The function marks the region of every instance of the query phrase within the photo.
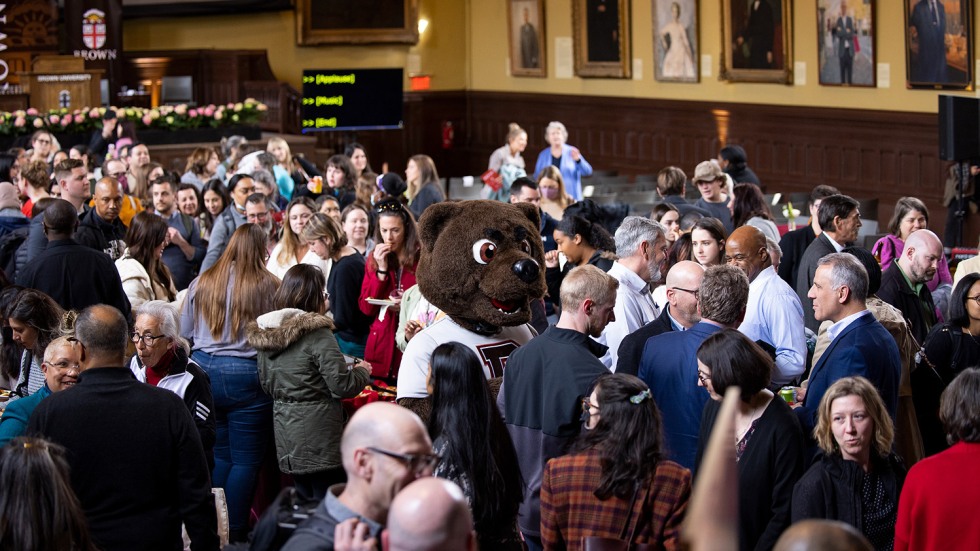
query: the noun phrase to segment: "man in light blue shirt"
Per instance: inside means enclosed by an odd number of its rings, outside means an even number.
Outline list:
[[[780,278],[773,267],[767,248],[766,236],[757,228],[743,225],[731,234],[725,244],[726,256],[730,265],[735,265],[745,272],[750,282],[748,301],[745,316],[738,329],[749,338],[762,344],[764,349],[775,350],[775,370],[772,376],[772,383],[779,385],[790,383],[803,373],[805,366],[806,346],[803,309],[796,292]]]

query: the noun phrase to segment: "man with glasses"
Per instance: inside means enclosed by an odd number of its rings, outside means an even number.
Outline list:
[[[164,248],[162,260],[171,272],[175,286],[178,291],[186,289],[199,271],[207,249],[202,239],[197,221],[187,214],[180,212],[176,205],[176,197],[178,186],[176,173],[170,172],[150,182],[150,191],[155,212],[167,222],[169,244]]]
[[[70,392],[57,393],[42,401],[31,417],[27,432],[41,436],[66,448],[71,474],[71,484],[85,513],[91,535],[97,547],[106,551],[139,549],[163,551],[182,548],[182,523],[189,535],[192,549],[215,550],[219,548],[216,515],[207,463],[198,433],[184,403],[173,392],[138,382],[127,367],[128,323],[121,313],[112,307],[100,304],[87,308],[80,313],[74,325],[81,367],[78,382]]]
[[[666,295],[668,304],[658,318],[641,327],[624,338],[619,348],[616,372],[634,375],[638,373],[640,360],[647,340],[657,335],[672,331],[686,331],[701,320],[698,311],[697,290],[701,283],[705,268],[694,261],[682,261],[672,266],[666,277]]]
[[[425,427],[417,416],[405,408],[390,403],[376,402],[360,408],[351,418],[343,434],[340,446],[344,468],[348,478],[347,483],[330,486],[326,498],[317,506],[313,515],[301,524],[283,547],[281,551],[304,551],[333,550],[335,527],[346,520],[355,519],[353,529],[362,524],[367,535],[379,542],[392,502],[399,491],[416,479],[431,475],[440,458],[433,453],[432,444]]]
[[[746,225],[735,230],[725,242],[725,251],[728,263],[741,269],[749,278],[750,288],[745,317],[738,329],[774,357],[775,369],[771,378],[773,385],[780,386],[791,383],[804,372],[807,353],[802,306],[793,288],[779,277],[772,265],[765,234],[755,227]]]
[[[707,268],[697,290],[698,308],[702,320],[686,331],[678,332],[672,331],[653,337],[646,342],[640,361],[639,376],[650,388],[663,416],[665,447],[670,452],[668,458],[689,469],[694,468],[699,436],[701,413],[710,396],[698,385],[698,368],[697,351],[703,341],[713,334],[725,328],[736,329],[743,318],[749,293],[749,283],[744,273],[733,266],[719,265]]]
[[[519,509],[519,526],[531,551],[542,549],[540,537],[540,491],[544,467],[548,460],[566,453],[569,444],[580,433],[579,400],[589,394],[596,379],[609,370],[599,360],[608,348],[594,340],[615,317],[616,292],[619,284],[615,278],[592,265],[585,265],[571,270],[561,283],[560,296],[562,309],[558,323],[510,354],[497,401],[514,444],[523,478],[527,484],[524,500]]]
[[[247,222],[245,212],[247,198],[256,191],[253,179],[248,174],[236,174],[228,181],[228,190],[232,200],[226,209],[216,217],[209,241],[207,252],[201,267],[201,272],[205,271],[215,264],[225,249],[232,235],[237,228]]]
[[[59,337],[51,342],[45,349],[43,361],[41,367],[45,380],[44,386],[35,393],[27,397],[10,402],[0,418],[0,447],[4,446],[10,440],[18,436],[24,435],[30,416],[42,400],[53,393],[59,392],[75,385],[77,381],[79,372],[79,351],[70,340],[64,337]]]
[[[245,211],[246,223],[255,224],[263,228],[267,235],[267,253],[270,254],[275,247],[278,241],[278,228],[274,218],[273,207],[272,203],[268,196],[260,192],[255,192],[248,196],[245,203]]]

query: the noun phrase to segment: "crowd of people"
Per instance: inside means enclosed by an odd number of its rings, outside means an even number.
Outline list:
[[[89,144],[61,153],[51,133],[35,132],[29,149],[0,153],[0,408],[0,548],[32,550],[207,549],[385,549],[595,549],[615,543],[681,549],[688,515],[712,435],[724,425],[722,401],[732,394],[734,427],[724,441],[736,463],[737,511],[732,511],[739,549],[977,549],[980,537],[969,503],[980,485],[980,265],[951,270],[922,200],[901,197],[885,236],[869,252],[857,243],[861,221],[859,202],[824,184],[811,191],[807,225],[781,233],[743,148],[733,145],[691,168],[665,167],[656,175],[660,202],[647,214],[619,218],[583,195],[583,181],[593,170],[560,121],[548,124],[533,174],[523,158],[528,132],[513,123],[488,165],[499,177],[483,197],[536,210],[544,255],[532,260],[548,293],[531,301],[531,321],[500,370],[482,364],[471,343],[439,340],[436,331],[466,332],[421,293],[426,211],[448,199],[432,158],[419,154],[408,159],[405,175],[373,173],[365,148],[355,143],[317,167],[275,136],[262,151],[238,136],[192,152],[182,173],[153,162],[150,149],[110,113]],[[400,403],[359,403],[363,391],[395,386]],[[279,522],[286,500],[305,512],[300,523]],[[476,263],[492,262],[495,249],[479,240],[472,248]],[[415,365],[421,342],[434,343],[426,366]],[[684,198],[689,185],[701,194],[695,202]]]

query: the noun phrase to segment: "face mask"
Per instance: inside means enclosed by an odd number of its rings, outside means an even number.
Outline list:
[[[544,198],[549,200],[553,200],[557,199],[558,195],[558,188],[541,188],[540,190]]]

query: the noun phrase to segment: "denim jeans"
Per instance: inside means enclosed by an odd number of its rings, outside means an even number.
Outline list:
[[[216,416],[217,432],[214,452],[215,466],[212,475],[212,486],[224,488],[227,496],[230,530],[247,530],[257,476],[272,434],[272,401],[259,384],[256,360],[229,356],[213,356],[198,350],[192,353],[192,358],[210,377]]]

